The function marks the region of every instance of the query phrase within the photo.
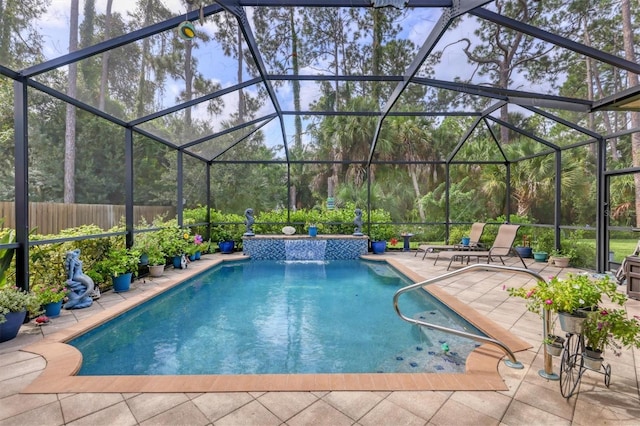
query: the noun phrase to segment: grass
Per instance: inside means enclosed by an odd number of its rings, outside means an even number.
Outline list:
[[[622,239],[614,240],[613,239],[609,241],[610,247],[610,251],[614,251],[614,261],[620,263],[626,257],[632,255],[638,243],[637,240]],[[592,242],[594,245],[596,244]]]

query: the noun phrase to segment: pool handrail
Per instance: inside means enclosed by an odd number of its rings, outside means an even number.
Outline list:
[[[451,277],[477,271],[505,271],[528,275],[538,280],[544,281],[544,278],[537,273],[527,269],[500,265],[480,264],[473,264],[454,271],[445,273],[436,277],[406,286],[396,291],[393,298],[394,308],[396,312],[403,320],[413,324],[424,326],[447,333],[467,338],[484,343],[487,343],[495,345],[502,349],[509,358],[505,363],[509,367],[517,369],[523,369],[522,363],[518,361],[510,348],[500,341],[492,338],[446,327],[407,317],[401,312],[398,303],[400,295],[413,290],[421,288],[426,285],[435,283]]]

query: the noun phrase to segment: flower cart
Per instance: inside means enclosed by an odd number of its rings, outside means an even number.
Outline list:
[[[564,280],[554,276],[549,280],[539,280],[533,288],[508,288],[510,295],[523,298],[527,301],[527,307],[529,311],[541,314],[544,325],[545,351],[545,370],[540,372],[541,376],[554,380],[559,380],[561,394],[567,399],[574,394],[583,375],[588,370],[603,374],[605,386],[609,387],[611,376],[611,367],[602,357],[605,347],[617,354],[621,348],[640,347],[640,321],[635,317],[628,318],[626,309],[606,309],[601,306],[605,298],[614,305],[623,306],[627,300],[626,296],[616,290],[616,283],[607,276],[596,279],[586,274],[569,274]],[[561,329],[566,333],[560,356],[560,377],[552,373],[549,349],[552,344],[554,315],[559,316]]]

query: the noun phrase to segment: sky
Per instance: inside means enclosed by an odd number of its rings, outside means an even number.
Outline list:
[[[455,42],[463,37],[478,40],[473,32],[477,25],[474,18],[467,18],[453,30],[447,31],[434,50],[440,50],[449,44],[441,62],[435,69],[435,78],[450,81],[457,77],[464,79],[471,77],[474,68],[468,64],[466,56]],[[64,54],[68,51],[69,0],[51,0],[51,4],[41,23],[41,29],[45,38],[45,54],[49,59]],[[223,88],[237,84],[236,67],[235,59],[223,57],[217,43],[212,41],[207,46],[194,52],[194,56],[199,60],[198,69],[208,78],[220,83]],[[406,14],[401,21],[402,29],[400,36],[413,42],[419,50],[440,16],[442,9],[417,9]],[[302,83],[302,110],[309,109],[309,105],[319,97],[319,86],[311,83]],[[166,107],[175,105],[177,96],[185,84],[180,81],[170,81],[166,84],[164,101]],[[237,95],[226,95],[224,99],[226,112],[212,120],[213,127],[217,130],[221,129],[220,124],[232,111],[237,111]],[[276,88],[281,109],[286,110],[294,110],[290,83]],[[264,128],[267,138],[274,145],[282,143],[279,123],[275,120]],[[126,16],[135,6],[135,0],[113,0],[113,10]],[[180,0],[164,0],[164,4],[178,16],[185,13],[186,9]],[[215,29],[212,20],[208,19],[203,27],[196,22],[197,30],[204,30],[211,36]],[[268,100],[257,116],[269,114],[275,110]],[[96,0],[97,13],[104,13],[107,0]],[[193,110],[194,117],[207,118],[205,107]],[[303,69],[301,73],[316,74],[323,65],[319,64],[312,68]],[[289,124],[294,120],[287,120],[287,137],[290,142],[294,131]],[[252,8],[246,8],[251,22]],[[255,93],[256,87],[252,87],[245,90]],[[80,12],[82,13],[84,1],[80,0]],[[245,74],[245,79],[251,78]]]

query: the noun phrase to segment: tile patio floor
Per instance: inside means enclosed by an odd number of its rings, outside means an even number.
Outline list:
[[[538,374],[543,369],[542,326],[538,316],[527,312],[522,301],[508,298],[501,287],[518,285],[528,279],[503,272],[481,272],[460,276],[435,284],[467,305],[530,344],[534,347],[516,354],[525,367],[521,370],[510,369],[502,362],[497,368],[508,389],[503,391],[317,391],[307,392],[127,393],[22,393],[44,370],[47,362],[41,356],[21,350],[104,310],[152,289],[168,280],[180,279],[184,271],[169,271],[157,281],[135,282],[130,292],[122,294],[107,292],[89,309],[66,311],[45,328],[25,324],[16,339],[0,344],[0,425],[293,425],[578,425],[615,424],[640,425],[640,398],[639,394],[640,352],[630,349],[619,358],[607,357],[612,366],[611,386],[606,388],[601,374],[589,371],[584,374],[577,394],[567,400],[560,395],[558,382],[545,379]],[[393,252],[389,257],[425,279],[446,272],[446,260],[434,266],[433,261],[411,253]],[[544,264],[528,262],[531,269],[545,276],[570,272]],[[627,305],[628,313],[640,315],[640,302],[631,299]],[[206,267],[208,261],[191,265],[189,272]],[[558,358],[553,358],[553,372],[559,373]]]

